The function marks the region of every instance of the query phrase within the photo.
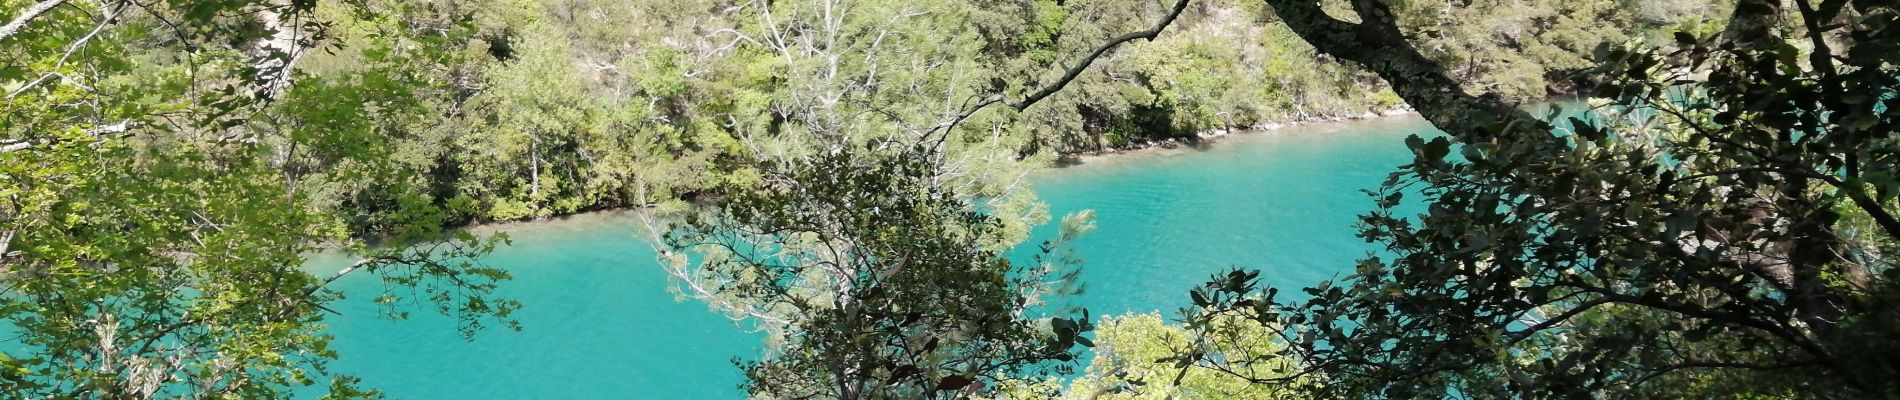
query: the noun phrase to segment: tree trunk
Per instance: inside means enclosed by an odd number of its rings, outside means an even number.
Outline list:
[[[539,156],[539,149],[540,140],[538,135],[532,135],[530,142],[531,189],[530,198],[531,201],[538,201],[540,197],[539,168],[540,161]]]

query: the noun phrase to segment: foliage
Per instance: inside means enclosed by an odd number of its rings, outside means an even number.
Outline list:
[[[1584,71],[1596,65],[1590,58],[1597,45],[1642,41],[1667,44],[1666,34],[1682,26],[1721,18],[1722,2],[1601,0],[1568,1],[1473,1],[1454,7],[1442,1],[1410,0],[1392,2],[1397,24],[1411,36],[1413,44],[1442,65],[1469,90],[1492,93],[1514,101],[1536,101],[1554,93],[1577,94],[1576,81]]]
[[[338,125],[336,130],[286,130],[265,111],[279,104],[311,105],[291,98],[319,94],[366,99],[363,108],[316,107],[304,121],[351,121],[341,114],[385,112],[373,101],[408,89],[377,80],[360,87],[292,90],[294,62],[323,42],[332,25],[312,18],[314,3],[200,2],[57,4],[44,14],[9,16],[24,28],[0,38],[0,54],[7,55],[0,84],[7,92],[0,116],[0,293],[0,317],[7,327],[0,389],[14,396],[40,398],[284,398],[297,387],[323,385],[331,397],[367,397],[376,394],[356,387],[355,378],[331,374],[324,365],[335,356],[321,322],[326,305],[342,297],[325,286],[344,274],[359,270],[378,275],[388,288],[381,299],[397,317],[416,301],[461,319],[465,336],[488,324],[514,325],[508,315],[520,305],[489,294],[508,274],[473,260],[506,240],[446,230],[446,213],[411,194],[383,210],[389,246],[375,246],[336,227],[347,212],[303,206],[312,198],[297,189],[300,175],[345,173],[326,166],[288,167],[277,149],[320,149],[315,157],[378,178],[388,168],[380,148],[348,146],[351,135],[368,135],[374,128],[361,124]],[[305,255],[327,248],[356,255],[361,261],[331,277],[319,277],[302,268]],[[29,8],[18,1],[3,3],[9,11]]]
[[[1075,346],[1091,344],[1082,334],[1092,329],[1086,318],[1036,317],[1042,297],[1070,293],[1077,266],[1057,258],[1021,265],[1001,257],[1006,247],[996,244],[1000,221],[973,209],[948,189],[931,182],[938,170],[922,146],[881,151],[876,144],[799,161],[782,168],[770,167],[759,188],[726,194],[707,215],[688,215],[665,239],[685,289],[701,295],[736,317],[750,318],[768,333],[774,346],[762,360],[744,364],[751,395],[775,398],[884,398],[955,397],[992,391],[1001,382],[1069,372]],[[1071,221],[1073,233],[1083,222]]]
[[[1278,339],[1256,324],[1235,317],[1216,321],[1205,331],[1192,331],[1182,326],[1166,324],[1158,313],[1103,317],[1096,333],[1095,357],[1086,373],[1071,382],[1065,398],[1092,399],[1167,399],[1178,398],[1201,399],[1281,399],[1292,394],[1276,386],[1256,385],[1231,373],[1208,369],[1182,369],[1169,360],[1178,354],[1199,348],[1251,357],[1260,357],[1280,350]],[[1260,376],[1270,376],[1295,369],[1291,362],[1278,361],[1265,364],[1247,366],[1245,372]]]
[[[365,1],[366,14],[342,6],[319,9],[326,37],[342,47],[297,56],[296,107],[268,107],[274,149],[317,209],[349,210],[341,222],[360,235],[385,234],[395,223],[382,216],[403,196],[421,192],[432,206],[454,211],[450,224],[549,217],[609,207],[658,206],[672,210],[722,185],[745,185],[756,175],[742,159],[803,157],[828,135],[864,140],[913,135],[945,124],[949,112],[989,94],[1019,94],[1052,80],[1053,66],[1070,64],[1111,36],[1141,28],[1162,11],[1155,2],[1010,0],[744,2],[732,7],[701,3],[564,0],[469,0],[423,3],[406,0]],[[1210,131],[1306,120],[1357,117],[1394,108],[1402,103],[1374,77],[1317,53],[1253,2],[1199,1],[1166,36],[1113,52],[1044,104],[1018,113],[983,113],[961,123],[946,149],[964,182],[1002,185],[1064,153],[1103,150]],[[1541,95],[1543,76],[1575,69],[1593,44],[1680,23],[1679,5],[1615,6],[1610,2],[1533,1],[1451,7],[1404,7],[1406,26],[1435,57],[1472,68],[1465,81],[1518,83],[1523,96]],[[325,146],[364,147],[399,161],[377,174],[324,174],[307,169],[354,171],[321,148],[293,146],[280,136],[332,125],[360,134],[335,135]],[[1488,33],[1506,14],[1522,33],[1504,38]],[[1596,19],[1569,17],[1565,6],[1615,16]],[[1007,196],[997,204],[1029,204],[1021,196]]]
[[[1392,10],[1378,2],[1355,2],[1356,23],[1326,17],[1312,1],[1275,1],[1276,12],[1323,51],[1362,63],[1384,77],[1451,138],[1407,140],[1417,157],[1371,194],[1380,208],[1361,218],[1364,239],[1384,246],[1390,256],[1368,257],[1349,278],[1304,289],[1304,298],[1286,300],[1275,288],[1259,288],[1258,273],[1236,271],[1195,290],[1191,321],[1238,317],[1254,320],[1288,342],[1289,353],[1257,358],[1231,352],[1185,355],[1184,362],[1216,367],[1265,360],[1291,360],[1324,378],[1304,384],[1288,378],[1249,376],[1262,383],[1288,383],[1315,397],[1776,397],[1867,398],[1892,397],[1897,348],[1878,334],[1894,330],[1895,289],[1889,255],[1900,233],[1891,216],[1895,186],[1880,175],[1892,168],[1896,34],[1893,8],[1846,1],[1796,2],[1792,11],[1768,2],[1743,2],[1721,35],[1678,34],[1674,50],[1638,46],[1604,48],[1596,95],[1607,105],[1588,115],[1554,113],[1544,122],[1497,99],[1462,94],[1444,68],[1403,47],[1367,53],[1361,45],[1396,42]],[[1407,196],[1423,196],[1423,213],[1404,217]]]

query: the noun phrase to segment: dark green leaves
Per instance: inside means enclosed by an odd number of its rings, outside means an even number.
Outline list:
[[[1429,141],[1423,139],[1416,135],[1410,135],[1405,140],[1407,146],[1413,150],[1420,162],[1430,164],[1442,163],[1445,157],[1450,154],[1450,150],[1452,144],[1448,138],[1442,136],[1436,137]]]
[[[1579,137],[1592,142],[1597,142],[1605,140],[1608,134],[1601,128],[1594,124],[1572,116],[1569,121],[1573,130]]]
[[[956,375],[944,377],[934,389],[941,391],[959,390],[975,382],[972,378],[966,376]]]

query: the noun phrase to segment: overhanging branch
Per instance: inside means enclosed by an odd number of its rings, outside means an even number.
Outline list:
[[[956,117],[931,130],[931,133],[943,133],[946,138],[950,130],[976,113],[992,105],[1003,104],[1020,112],[1060,91],[1086,71],[1097,59],[1125,43],[1140,39],[1152,41],[1184,12],[1190,0],[1177,0],[1166,14],[1149,29],[1125,34],[1114,38],[1095,49],[1075,64],[1066,69],[1063,75],[1054,82],[1031,93],[1019,101],[1011,101],[1001,94],[993,94],[982,101],[966,109]]]
[[[3,41],[18,33],[24,26],[53,8],[58,6],[66,2],[66,0],[46,0],[28,7],[18,16],[6,24],[0,27],[0,41]]]

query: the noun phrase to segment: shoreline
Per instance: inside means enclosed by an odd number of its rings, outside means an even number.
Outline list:
[[[1058,155],[1051,171],[1097,164],[1112,160],[1127,159],[1164,152],[1208,146],[1233,137],[1270,134],[1293,128],[1369,121],[1417,114],[1410,106],[1401,105],[1384,111],[1368,111],[1357,115],[1312,117],[1281,122],[1267,122],[1248,127],[1230,127],[1201,132],[1189,137],[1142,142],[1111,149]],[[656,208],[657,204],[625,205],[588,208],[569,213],[511,220],[478,220],[452,227],[478,233],[515,230],[572,220],[622,217]]]
[[[1403,104],[1384,111],[1369,111],[1358,115],[1311,117],[1282,122],[1267,122],[1248,127],[1228,127],[1201,132],[1189,137],[1175,138],[1135,143],[1103,150],[1062,154],[1058,156],[1054,168],[1059,169],[1076,167],[1104,161],[1165,151],[1208,146],[1233,136],[1267,134],[1290,128],[1319,125],[1356,122],[1411,115],[1415,115],[1416,111],[1408,105]]]

